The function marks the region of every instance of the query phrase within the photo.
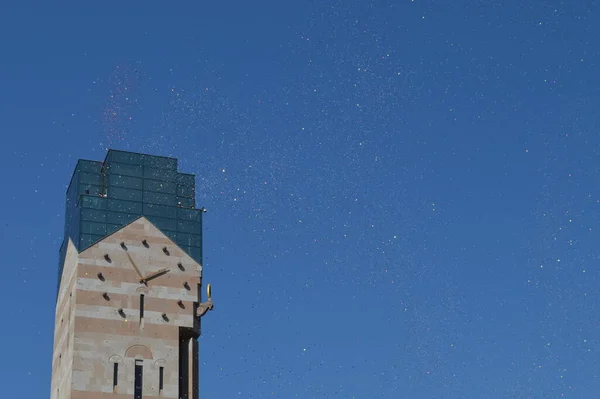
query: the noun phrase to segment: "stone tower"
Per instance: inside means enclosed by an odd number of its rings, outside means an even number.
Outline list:
[[[61,248],[56,306],[51,399],[157,398],[198,399],[198,338],[200,334],[200,318],[213,307],[208,286],[208,299],[202,303],[202,216],[204,209],[195,209],[194,176],[177,172],[177,159],[110,150],[103,162],[79,160],[68,190],[64,241]]]

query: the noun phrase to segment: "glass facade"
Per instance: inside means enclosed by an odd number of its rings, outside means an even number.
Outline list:
[[[194,259],[201,264],[202,248],[202,209],[195,209],[195,175],[177,172],[177,159],[115,150],[109,150],[104,162],[84,160],[78,161],[66,194],[65,227],[63,243],[60,250],[58,285],[60,282],[68,239],[71,239],[80,252],[143,215]]]

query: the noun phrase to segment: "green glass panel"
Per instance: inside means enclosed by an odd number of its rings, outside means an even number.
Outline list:
[[[115,174],[110,173],[108,177],[109,193],[110,197],[110,187],[118,187],[132,189],[136,189],[141,190],[143,186],[142,179],[140,178]]]
[[[177,233],[173,231],[166,230],[162,232],[173,241],[178,244],[177,237]]]
[[[117,187],[111,187],[108,194],[111,198],[119,200],[123,200],[136,201],[141,202],[143,197],[143,192],[140,190],[129,189]]]
[[[175,219],[177,216],[177,208],[169,206],[154,204],[143,204],[143,215],[156,216]]]
[[[190,244],[190,238],[191,234],[190,233],[178,232],[177,237],[177,242],[182,248],[185,246],[189,246]]]
[[[144,167],[150,167],[160,169],[167,169],[173,171],[177,171],[177,159],[173,158],[162,157],[154,156],[144,156]]]
[[[82,200],[80,204],[82,208],[103,209],[107,209],[108,201],[108,199],[103,197],[83,195]]]
[[[178,185],[177,188],[177,195],[183,197],[191,198],[195,197],[195,188],[192,186],[182,185]]]
[[[106,212],[106,222],[110,224],[114,224],[116,225],[123,226],[128,224],[134,220],[139,217],[139,215],[117,212],[112,212],[108,211],[110,212]]]
[[[188,246],[193,246],[200,247],[202,244],[202,239],[200,234],[192,234],[188,233],[178,232],[177,234],[178,244]]]
[[[202,246],[202,236],[199,234],[193,234],[192,236],[191,234],[191,239],[190,244],[191,246],[200,247]]]
[[[146,166],[144,169],[144,177],[150,179],[174,182],[177,176],[177,172],[170,170],[164,169],[160,169]]]
[[[113,233],[123,227],[123,225],[119,224],[106,224],[106,234],[108,235]]]
[[[85,172],[90,172],[92,173],[99,174],[101,170],[102,166],[102,162],[85,160],[79,160],[76,168],[78,171]]]
[[[177,221],[174,219],[163,218],[154,216],[148,216],[148,220],[154,224],[157,228],[164,232],[165,230],[176,231],[177,231]]]
[[[178,246],[186,253],[191,256],[191,247],[183,245],[178,242]]]
[[[191,257],[199,262],[201,262],[202,258],[202,248],[198,247],[189,247],[189,251],[190,252],[186,251]]]
[[[102,239],[105,236],[101,235],[81,234],[80,236],[78,249],[80,250],[80,251],[85,249]]]
[[[94,195],[98,195],[102,192],[101,190],[101,186],[90,184],[80,183],[78,186],[78,194]]]
[[[168,194],[149,192],[145,191],[143,199],[145,203],[153,204],[166,205],[176,205],[176,198],[174,195]]]
[[[143,167],[140,165],[134,165],[124,164],[112,162],[109,167],[110,173],[123,175],[126,176],[139,177],[143,177]]]
[[[194,198],[178,197],[176,199],[177,205],[183,208],[192,208],[195,206],[195,202]]]
[[[144,179],[144,190],[147,191],[157,192],[160,193],[175,194],[177,190],[177,187],[175,183],[166,181],[156,180]]]
[[[93,173],[83,172],[79,172],[78,181],[78,183],[83,183],[99,185],[101,184],[101,179],[99,174]]]
[[[177,218],[183,220],[193,221],[196,222],[201,222],[202,216],[202,211],[197,209],[196,209],[177,208]]]
[[[104,223],[100,223],[88,221],[82,221],[81,224],[81,233],[84,234],[89,234],[100,235],[102,236],[106,234],[106,224]]]
[[[81,219],[85,221],[91,221],[95,222],[104,223],[106,220],[106,211],[91,209],[82,209],[81,212]]]
[[[198,234],[201,233],[201,223],[197,222],[185,221],[180,221],[182,220],[178,221],[177,231],[179,232],[194,233]]]
[[[119,200],[112,199],[108,199],[108,210],[126,213],[142,214],[142,203],[138,202]]]
[[[186,186],[194,186],[195,184],[195,175],[186,173],[178,173],[177,176],[177,182],[179,185]]]

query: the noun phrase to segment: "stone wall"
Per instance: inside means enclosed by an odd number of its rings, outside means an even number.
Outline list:
[[[52,399],[132,398],[134,394],[134,370],[136,361],[143,365],[143,395],[144,399],[161,398],[179,398],[179,361],[180,329],[197,329],[198,323],[194,313],[200,298],[201,266],[143,217],[142,217],[78,254],[71,245],[67,256],[57,305],[52,384]],[[169,269],[142,284],[139,280],[163,269]],[[118,386],[113,386],[114,363],[118,364]],[[163,367],[163,390],[159,392],[159,369]],[[197,384],[197,375],[192,375],[192,384]],[[143,318],[140,310],[143,294]]]

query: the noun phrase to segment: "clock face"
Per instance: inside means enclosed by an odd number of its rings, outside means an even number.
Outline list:
[[[170,268],[160,268],[155,265],[154,258],[151,254],[148,243],[145,240],[138,245],[132,244],[126,244],[122,243],[121,247],[125,250],[128,261],[130,265],[136,272],[142,284],[147,284],[148,282],[158,278],[169,272]],[[162,251],[167,256],[168,251],[165,246]]]

